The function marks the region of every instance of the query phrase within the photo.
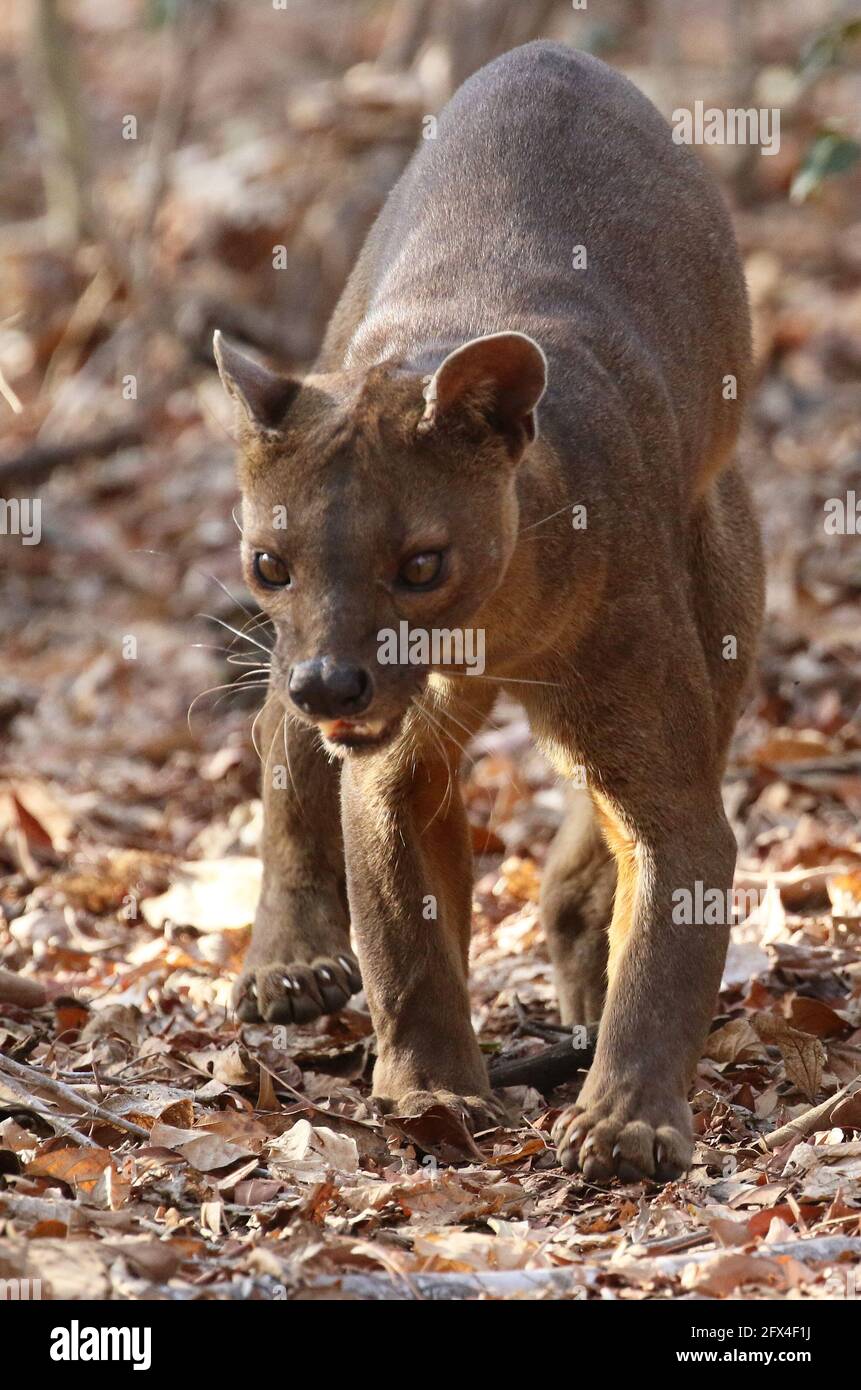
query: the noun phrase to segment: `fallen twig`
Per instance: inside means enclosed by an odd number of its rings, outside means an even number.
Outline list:
[[[76,440],[34,445],[5,460],[0,460],[0,487],[7,489],[10,483],[14,486],[23,485],[30,489],[43,481],[58,467],[74,463],[86,457],[99,458],[108,456],[124,448],[140,445],[144,438],[144,422],[132,423],[116,426],[97,434],[86,436]]]
[[[489,1064],[490,1084],[495,1088],[520,1085],[531,1085],[544,1094],[573,1079],[581,1071],[588,1067],[594,1055],[597,1032],[597,1025],[590,1025],[587,1030],[586,1044],[582,1047],[576,1047],[574,1038],[569,1035],[565,1040],[529,1056],[514,1058],[500,1057]]]
[[[0,1059],[0,1075],[15,1077],[35,1088],[45,1091],[61,1100],[82,1110],[94,1117],[141,1138],[149,1139],[149,1131],[133,1122],[115,1114],[85,1097],[70,1087],[44,1074],[34,1067],[15,1061],[3,1055]]]
[[[5,1087],[24,1102],[28,1110],[40,1116],[53,1128],[83,1147],[99,1148],[100,1147],[93,1139],[77,1130],[69,1121],[48,1109],[44,1104],[34,1103],[35,1098],[14,1078],[0,1069],[0,1079]]]
[[[571,1037],[571,1029],[562,1025],[548,1024],[531,1018],[516,994],[513,1001],[518,1022],[513,1037],[522,1037],[531,1036],[539,1038],[546,1042],[553,1043],[566,1040]]]
[[[767,1151],[775,1151],[793,1139],[802,1139],[813,1132],[830,1124],[833,1113],[842,1102],[850,1097],[861,1094],[861,1076],[847,1084],[824,1102],[810,1109],[768,1135],[763,1137],[762,1142]]]

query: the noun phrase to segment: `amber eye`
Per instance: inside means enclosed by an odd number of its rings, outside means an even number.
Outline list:
[[[290,585],[290,575],[285,564],[279,557],[268,552],[258,552],[254,554],[253,565],[253,573],[258,582],[266,588],[282,588]]]
[[[418,589],[430,587],[440,576],[443,564],[443,553],[438,551],[420,553],[409,558],[401,566],[399,573],[399,579],[409,587]]]

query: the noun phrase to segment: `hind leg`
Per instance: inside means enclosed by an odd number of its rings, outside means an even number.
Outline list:
[[[608,929],[612,915],[616,881],[615,861],[598,826],[589,793],[576,791],[565,819],[553,843],[544,872],[541,893],[541,918],[553,967],[562,1023],[574,1025],[599,1022],[603,1010],[607,979]]]

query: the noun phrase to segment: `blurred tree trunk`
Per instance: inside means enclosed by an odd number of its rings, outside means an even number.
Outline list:
[[[756,48],[756,36],[758,13],[758,0],[733,0],[733,27],[735,42],[733,61],[733,83],[732,104],[745,110],[755,104],[756,86],[758,71]],[[737,201],[742,206],[751,204],[757,198],[760,155],[758,146],[751,144],[742,148],[733,175],[734,188]]]
[[[393,10],[380,54],[380,64],[390,68],[409,68],[427,46],[445,53],[449,95],[470,75],[499,54],[539,36],[550,15],[559,8],[560,0],[399,0]]]
[[[412,63],[426,35],[435,0],[397,0],[392,11],[379,57],[381,66],[397,70],[408,68]]]
[[[33,107],[42,150],[42,175],[45,191],[49,228],[51,238],[74,246],[92,230],[92,212],[89,194],[89,166],[87,133],[81,96],[73,35],[61,11],[59,0],[33,0],[33,23],[29,59]]]
[[[451,90],[455,90],[465,79],[495,57],[509,49],[539,37],[548,18],[558,6],[558,0],[439,0],[434,7],[430,37],[446,49],[448,60]]]

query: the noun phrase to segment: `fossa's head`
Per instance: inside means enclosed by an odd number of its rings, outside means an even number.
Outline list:
[[[536,432],[535,411],[546,384],[546,361],[539,345],[521,333],[502,333],[474,340],[452,352],[430,377],[391,362],[363,370],[293,379],[269,371],[216,335],[215,352],[223,383],[235,402],[240,452],[243,566],[248,586],[275,626],[272,678],[292,713],[318,726],[330,749],[371,749],[391,739],[432,670],[455,672],[478,644],[468,625],[503,579],[516,543],[518,524],[515,478],[518,463]]]

